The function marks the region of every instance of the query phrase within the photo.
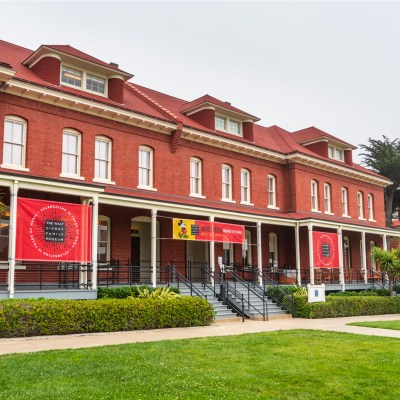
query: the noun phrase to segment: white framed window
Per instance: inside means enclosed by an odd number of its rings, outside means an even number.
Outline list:
[[[66,86],[70,86],[75,88],[79,88],[82,90],[93,93],[98,94],[102,96],[106,96],[107,86],[107,79],[104,77],[102,77],[84,70],[77,69],[73,67],[66,65],[61,65],[61,83]]]
[[[139,174],[138,180],[139,184],[138,187],[144,189],[153,189],[153,149],[149,147],[145,146],[140,146],[139,149],[139,170],[138,168]]]
[[[25,167],[26,147],[27,122],[22,118],[15,116],[6,116],[4,122],[4,130],[3,153],[3,160],[2,167],[7,168],[23,170],[27,170]]]
[[[223,164],[225,165],[222,165],[222,200],[228,201],[232,201],[232,168],[228,165]]]
[[[194,157],[190,157],[190,195],[193,196],[198,196],[196,197],[202,196],[202,161],[198,158]]]
[[[360,190],[357,194],[357,198],[358,212],[358,218],[360,219],[364,219],[364,215],[363,200],[363,194]]]
[[[350,240],[348,236],[344,236],[343,241],[343,253],[344,269],[347,270],[351,269],[351,249]]]
[[[348,217],[348,189],[344,187],[342,187],[341,192],[342,211],[342,216]]]
[[[273,175],[269,174],[267,177],[268,191],[268,208],[277,208],[276,203],[276,177]]]
[[[277,271],[279,267],[278,256],[278,237],[276,233],[269,233],[268,241],[269,245],[269,264],[272,271]]]
[[[250,180],[251,178],[250,171],[246,169],[241,169],[241,202],[246,204],[250,204]]]
[[[81,151],[81,134],[75,130],[69,129],[64,129],[62,137],[62,171],[61,176],[76,178],[80,177]]]
[[[328,157],[339,161],[344,161],[344,150],[340,148],[333,146],[328,146]]]
[[[369,201],[367,202],[368,208],[368,218],[370,221],[374,221],[374,201],[373,196],[372,194],[368,194],[367,200]]]
[[[331,186],[329,183],[325,183],[324,186],[324,203],[325,213],[330,214],[332,213],[331,206]]]
[[[95,169],[94,180],[109,182],[111,179],[111,140],[105,137],[97,136],[95,142]]]
[[[215,115],[215,129],[221,131],[234,134],[235,135],[242,136],[242,124],[240,121],[227,117],[219,115]]]
[[[105,262],[110,261],[110,228],[111,222],[110,218],[99,214],[98,221],[98,233],[97,254],[98,262]]]
[[[311,210],[314,211],[319,211],[318,204],[318,182],[314,180],[312,180],[311,183]]]

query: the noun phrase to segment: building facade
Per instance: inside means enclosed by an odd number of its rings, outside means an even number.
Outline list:
[[[354,146],[314,127],[295,132],[289,132],[277,126],[263,127],[255,116],[207,94],[190,102],[132,83],[132,75],[122,70],[114,63],[106,63],[67,45],[42,45],[35,52],[0,40],[0,182],[2,199],[6,206],[2,215],[0,242],[0,289],[4,298],[31,295],[34,290],[76,289],[94,292],[101,284],[164,283],[166,279],[165,267],[174,265],[181,274],[194,280],[201,278],[204,265],[216,272],[228,267],[237,268],[247,279],[253,267],[257,267],[257,279],[262,280],[264,273],[283,283],[325,283],[341,286],[372,282],[377,271],[368,255],[372,245],[386,247],[390,238],[397,242],[400,232],[385,228],[383,189],[390,181],[352,162]],[[55,202],[90,205],[92,209],[91,258],[84,267],[52,262],[32,262],[16,259],[16,222],[18,215],[17,198],[37,199]],[[200,220],[240,225],[245,227],[245,241],[241,244],[211,241],[187,241],[173,239],[173,219]],[[314,231],[337,234],[338,265],[333,268],[319,268],[314,259]]]

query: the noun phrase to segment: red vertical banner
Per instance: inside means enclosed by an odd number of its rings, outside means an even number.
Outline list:
[[[316,268],[339,268],[338,241],[338,235],[334,233],[329,233],[313,231],[313,244],[314,266]]]
[[[91,262],[91,227],[92,211],[91,206],[67,203],[18,198],[17,207],[17,222],[16,255],[16,260],[43,261]]]

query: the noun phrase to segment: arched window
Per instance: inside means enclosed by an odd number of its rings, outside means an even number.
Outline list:
[[[319,211],[318,202],[318,182],[314,180],[311,180],[311,211]]]
[[[139,146],[139,175],[138,180],[139,184],[138,187],[144,189],[153,189],[153,177],[154,173],[153,168],[153,149],[149,147],[145,146]]]
[[[342,210],[342,216],[348,217],[348,189],[344,187],[343,186],[341,192]]]
[[[368,218],[370,221],[374,221],[374,201],[373,196],[372,194],[368,194]]]
[[[364,215],[363,200],[363,194],[360,190],[357,194],[357,198],[358,212],[358,218],[360,219],[364,219]]]
[[[106,262],[110,261],[110,225],[111,221],[110,218],[99,214],[98,221],[98,239],[97,254],[98,262]]]
[[[26,149],[27,122],[23,119],[17,116],[6,116],[4,122],[4,131],[3,154],[3,162],[1,166],[4,168],[19,169],[25,169]]]
[[[232,167],[228,165],[224,164],[222,166],[222,199],[220,200],[227,201],[232,201]]]
[[[95,142],[95,167],[94,180],[102,182],[104,181],[109,182],[111,179],[111,165],[112,143],[109,138],[101,136],[97,136]]]
[[[241,169],[241,203],[249,204],[251,202],[250,197],[250,182],[251,178],[250,171],[246,169]]]
[[[62,169],[61,176],[63,176],[75,178],[80,177],[81,151],[81,135],[78,131],[71,129],[64,129],[62,137]]]
[[[268,185],[268,203],[267,207],[270,208],[275,208],[277,207],[276,196],[276,178],[274,175],[270,174],[269,173],[267,177]]]
[[[269,262],[271,269],[271,270],[275,271],[277,270],[279,265],[278,262],[278,238],[276,233],[270,233],[269,236]]]
[[[332,213],[331,202],[331,186],[329,183],[325,183],[324,186],[324,203],[325,213],[330,214]]]
[[[193,196],[202,196],[202,162],[199,158],[195,157],[191,157],[190,160],[190,195]]]

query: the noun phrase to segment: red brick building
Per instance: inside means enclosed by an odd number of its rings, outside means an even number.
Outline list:
[[[34,51],[0,40],[0,185],[4,203],[9,206],[2,215],[0,238],[0,284],[4,298],[37,289],[51,289],[52,285],[62,287],[69,266],[26,263],[15,259],[15,223],[18,212],[16,205],[19,197],[80,204],[91,204],[93,212],[92,255],[89,272],[81,268],[78,274],[78,288],[95,289],[106,280],[121,283],[121,276],[137,281],[156,284],[164,282],[163,267],[169,263],[176,265],[182,274],[188,276],[187,260],[191,260],[191,279],[200,278],[200,272],[193,266],[205,264],[217,272],[221,264],[248,271],[253,266],[283,282],[316,283],[324,280],[333,285],[368,283],[376,271],[368,256],[371,245],[385,246],[389,237],[399,238],[400,232],[385,228],[383,189],[390,181],[352,162],[354,146],[314,127],[295,132],[289,132],[277,126],[263,127],[256,116],[208,95],[187,101],[130,82],[133,76],[112,63],[106,63],[67,45],[43,45]],[[245,226],[246,243],[242,244],[172,240],[172,218],[215,221]],[[338,233],[339,266],[328,273],[316,267],[313,258],[313,231]],[[137,270],[127,270],[120,276],[114,273],[125,266],[136,266]]]

